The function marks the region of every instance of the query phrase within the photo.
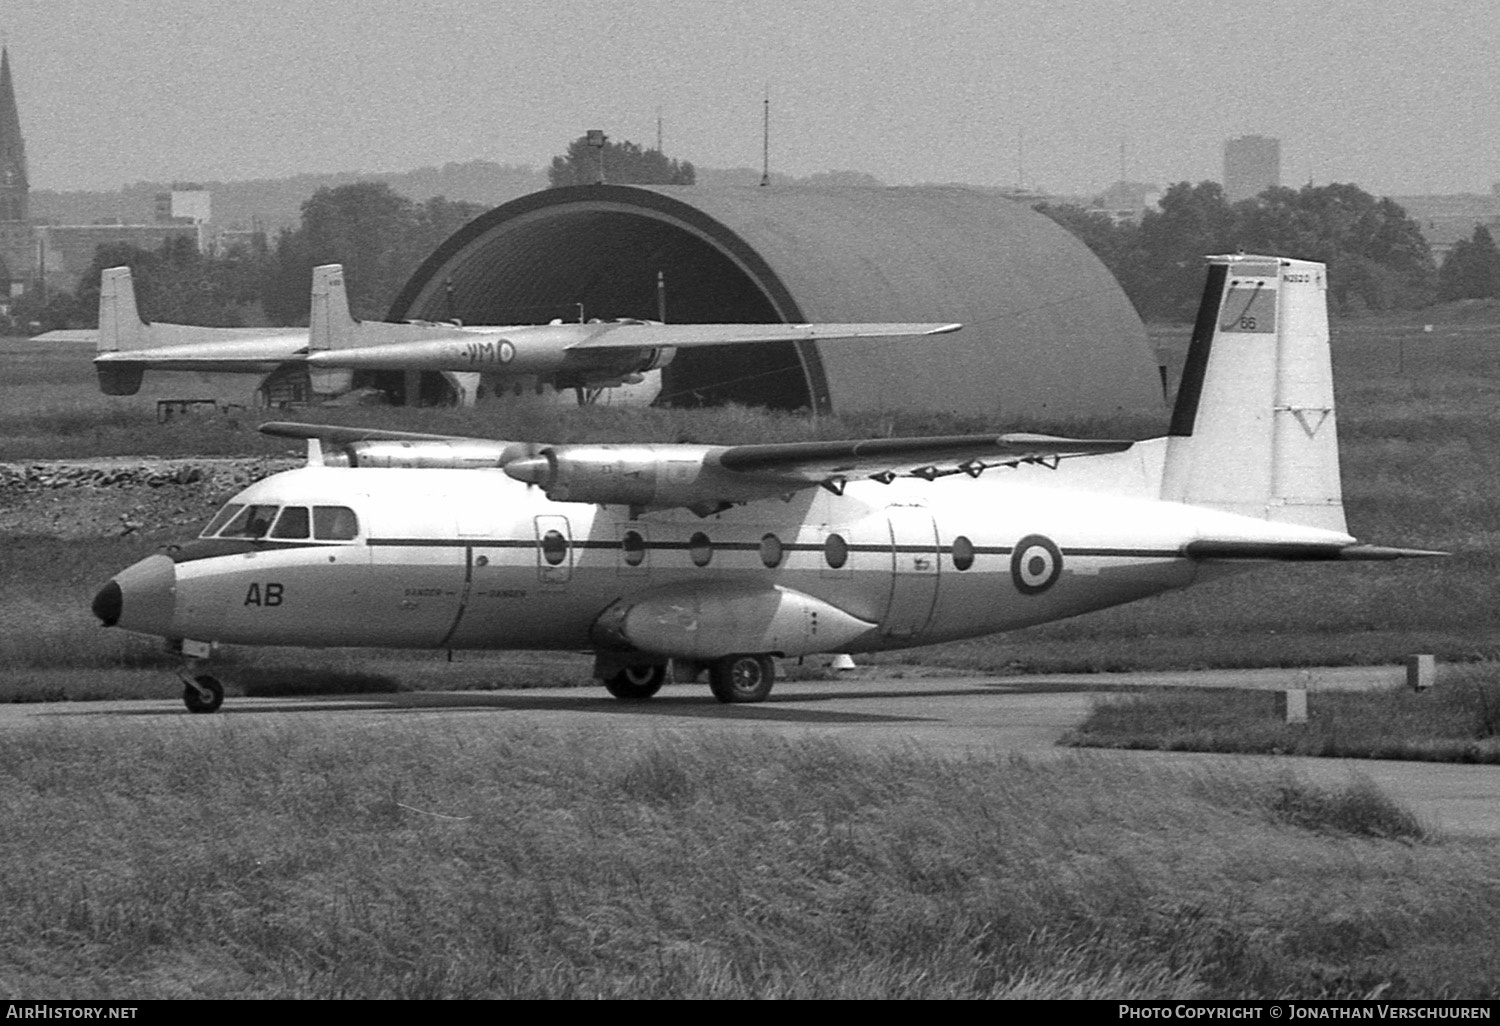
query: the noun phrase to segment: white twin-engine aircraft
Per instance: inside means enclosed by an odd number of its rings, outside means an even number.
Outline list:
[[[1213,257],[1168,437],[1144,442],[1068,439],[1026,434],[747,445],[541,445],[291,424],[266,424],[267,433],[309,439],[309,466],[267,477],[234,497],[195,541],[139,561],[103,587],[92,606],[103,623],[165,638],[186,656],[184,701],[195,712],[219,708],[223,689],[201,664],[215,644],[593,650],[596,674],[619,699],[647,699],[663,685],[669,660],[707,670],[712,693],[723,702],[760,702],[772,689],[775,657],[878,651],[943,642],[1044,622],[1149,596],[1266,561],[1390,559],[1441,553],[1360,545],[1344,530],[1333,401],[1323,264],[1243,255]]]
[[[452,373],[463,404],[471,404],[484,383],[495,393],[526,380],[555,388],[591,390],[641,382],[643,374],[669,365],[678,348],[932,335],[956,332],[961,325],[934,323],[804,324],[666,324],[639,320],[498,327],[359,321],[350,315],[341,264],[314,268],[309,328],[218,328],[143,322],[137,311],[130,267],[116,267],[102,271],[98,333],[70,331],[50,333],[41,339],[97,339],[99,352],[94,361],[101,391],[110,395],[136,395],[146,371],[195,371],[269,374],[286,365],[305,364],[312,393],[328,398],[350,391],[355,370],[407,370]]]

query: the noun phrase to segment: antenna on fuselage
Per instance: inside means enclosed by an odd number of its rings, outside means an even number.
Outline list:
[[[769,186],[769,113],[770,109],[769,86],[767,82],[763,108],[763,171],[759,186],[764,187]]]

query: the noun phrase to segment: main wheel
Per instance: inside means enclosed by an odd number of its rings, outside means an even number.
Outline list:
[[[722,658],[712,663],[709,669],[709,680],[711,691],[720,702],[727,703],[760,702],[767,698],[773,687],[775,676],[775,663],[770,655],[739,654]]]
[[[210,693],[206,696],[200,692],[199,688],[191,685],[185,685],[183,695],[184,703],[189,711],[195,713],[211,713],[217,711],[223,703],[224,691],[222,684],[212,675],[198,675],[193,678],[197,685]]]
[[[655,695],[665,683],[667,668],[665,664],[639,666],[627,666],[604,680],[604,684],[609,693],[618,699],[629,701],[643,701]]]

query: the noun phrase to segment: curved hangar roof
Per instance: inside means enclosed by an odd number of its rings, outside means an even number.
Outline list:
[[[830,342],[683,351],[664,372],[662,400],[679,405],[723,401],[828,411],[917,409],[980,415],[1071,416],[1161,410],[1161,384],[1144,328],[1112,276],[1084,245],[1049,219],[1018,203],[960,188],[930,187],[858,189],[741,188],[711,189],[590,185],[544,190],[496,207],[451,236],[414,274],[390,310],[390,320],[459,318],[470,324],[538,323],[556,317],[620,318],[659,318],[659,287],[670,322],[802,322],[961,321],[964,331],[921,341]]]

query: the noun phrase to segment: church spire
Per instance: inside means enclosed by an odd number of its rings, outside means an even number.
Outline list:
[[[7,47],[0,47],[0,220],[25,222],[28,216],[28,179],[24,141],[21,130]]]

